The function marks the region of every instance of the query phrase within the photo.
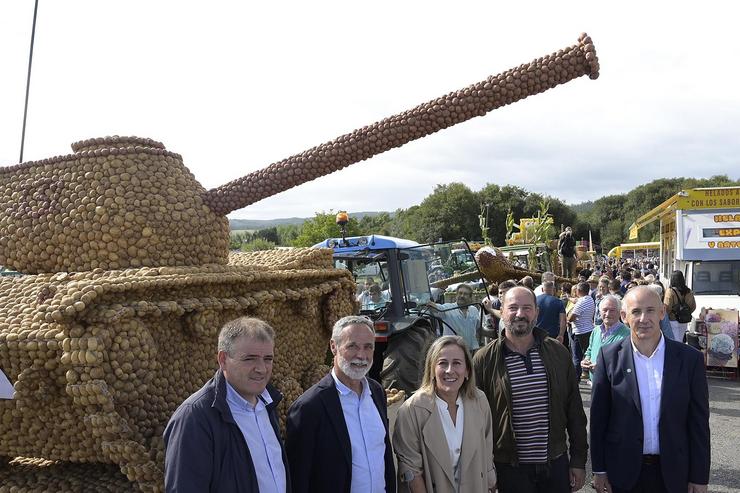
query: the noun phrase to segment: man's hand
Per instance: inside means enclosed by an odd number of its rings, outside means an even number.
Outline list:
[[[591,364],[590,360],[582,360],[581,363],[581,367],[588,370],[591,369]]]
[[[575,468],[570,468],[570,479],[571,491],[575,492],[581,489],[585,482],[585,469]]]
[[[608,480],[607,474],[594,474],[594,487],[598,493],[602,493],[605,492],[612,493],[612,488]]]
[[[556,338],[557,341],[562,344],[564,343],[564,336],[563,334],[559,334]]]
[[[482,304],[486,311],[489,313],[492,307],[492,300],[489,298],[487,297],[482,300]]]
[[[688,493],[707,493],[708,489],[708,485],[700,485],[692,483],[688,483]]]

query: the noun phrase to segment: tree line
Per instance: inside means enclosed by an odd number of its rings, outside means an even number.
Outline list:
[[[572,226],[576,238],[588,239],[590,231],[594,243],[601,246],[601,251],[605,253],[613,247],[627,241],[629,226],[640,216],[657,206],[682,189],[703,187],[740,186],[740,180],[732,180],[726,175],[717,175],[706,179],[688,178],[664,178],[641,185],[626,193],[606,196],[592,202],[570,205],[557,198],[527,191],[519,186],[488,184],[476,192],[460,182],[438,185],[420,204],[391,212],[383,212],[374,216],[366,215],[359,219],[351,217],[347,226],[348,236],[378,234],[409,239],[422,243],[463,238],[474,240],[483,238],[479,216],[487,216],[488,234],[494,245],[504,245],[507,213],[511,211],[515,219],[535,216],[543,201],[547,201],[557,231],[562,226]],[[232,232],[231,248],[248,251],[266,249],[282,246],[309,247],[328,238],[340,236],[339,227],[335,224],[335,211],[323,211],[299,225],[283,225],[252,231]],[[654,223],[640,230],[639,241],[657,241],[658,225]]]

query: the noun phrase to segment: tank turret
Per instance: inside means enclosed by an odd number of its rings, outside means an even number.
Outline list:
[[[546,90],[583,75],[597,79],[599,66],[591,38],[583,33],[576,44],[354,131],[290,157],[207,192],[184,165],[181,155],[167,151],[160,142],[134,137],[111,137],[90,139],[73,144],[73,154],[20,164],[0,170],[0,264],[25,273],[124,269],[132,267],[187,266],[227,262],[229,234],[227,213],[443,129]]]

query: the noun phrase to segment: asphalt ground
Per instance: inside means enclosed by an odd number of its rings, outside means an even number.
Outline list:
[[[740,493],[740,380],[727,380],[708,377],[710,405],[711,459],[711,470],[708,491],[712,493]],[[590,388],[582,385],[580,389],[586,415],[589,416],[590,398]],[[596,491],[590,486],[591,478],[591,467],[590,458],[587,464],[587,478],[586,485],[579,491],[587,493]]]

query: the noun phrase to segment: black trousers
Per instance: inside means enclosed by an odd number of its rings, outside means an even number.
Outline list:
[[[567,454],[563,454],[549,464],[521,464],[515,467],[509,464],[496,462],[497,480],[498,493],[571,493],[568,458]]]
[[[659,462],[651,464],[647,464],[643,463],[637,484],[631,489],[620,489],[613,486],[613,493],[667,493],[664,483]]]

